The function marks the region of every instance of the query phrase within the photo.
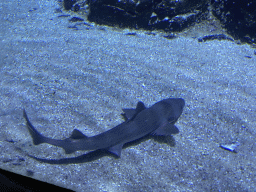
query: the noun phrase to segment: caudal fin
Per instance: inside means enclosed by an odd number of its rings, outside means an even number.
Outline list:
[[[24,108],[23,113],[23,117],[25,118],[27,127],[30,134],[33,140],[34,145],[39,145],[37,144],[45,143],[46,141],[46,137],[45,137],[36,130],[29,120],[25,110]]]

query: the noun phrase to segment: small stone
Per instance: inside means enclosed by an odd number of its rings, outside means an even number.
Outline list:
[[[228,150],[232,152],[237,153],[236,149],[239,145],[239,143],[235,142],[237,143],[226,144],[220,145],[220,147],[226,150]]]

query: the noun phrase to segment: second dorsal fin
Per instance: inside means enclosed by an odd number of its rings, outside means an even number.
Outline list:
[[[85,135],[80,131],[76,129],[75,128],[72,132],[71,136],[69,137],[72,139],[80,139],[87,138],[87,136]]]

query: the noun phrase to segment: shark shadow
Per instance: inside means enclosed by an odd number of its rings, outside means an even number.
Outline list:
[[[92,151],[82,155],[74,157],[57,159],[49,159],[39,158],[26,153],[27,156],[34,159],[39,162],[43,163],[52,164],[75,164],[92,162],[106,156],[113,157],[114,159],[118,159],[121,157],[119,157],[105,149],[97,149],[99,150]],[[148,135],[136,140],[125,144],[123,147],[123,150],[132,146],[136,146],[141,143],[147,140],[152,139],[159,143],[167,144],[168,146],[175,147],[175,140],[173,136],[156,136]]]

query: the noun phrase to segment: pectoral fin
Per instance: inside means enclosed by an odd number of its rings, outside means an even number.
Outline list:
[[[153,135],[166,136],[179,133],[179,129],[173,124],[167,123],[166,125],[161,127],[157,129],[153,132],[151,134]]]
[[[114,146],[108,148],[107,150],[112,153],[118,156],[119,158],[121,156],[122,146],[123,148],[123,143],[119,144],[118,144]]]

